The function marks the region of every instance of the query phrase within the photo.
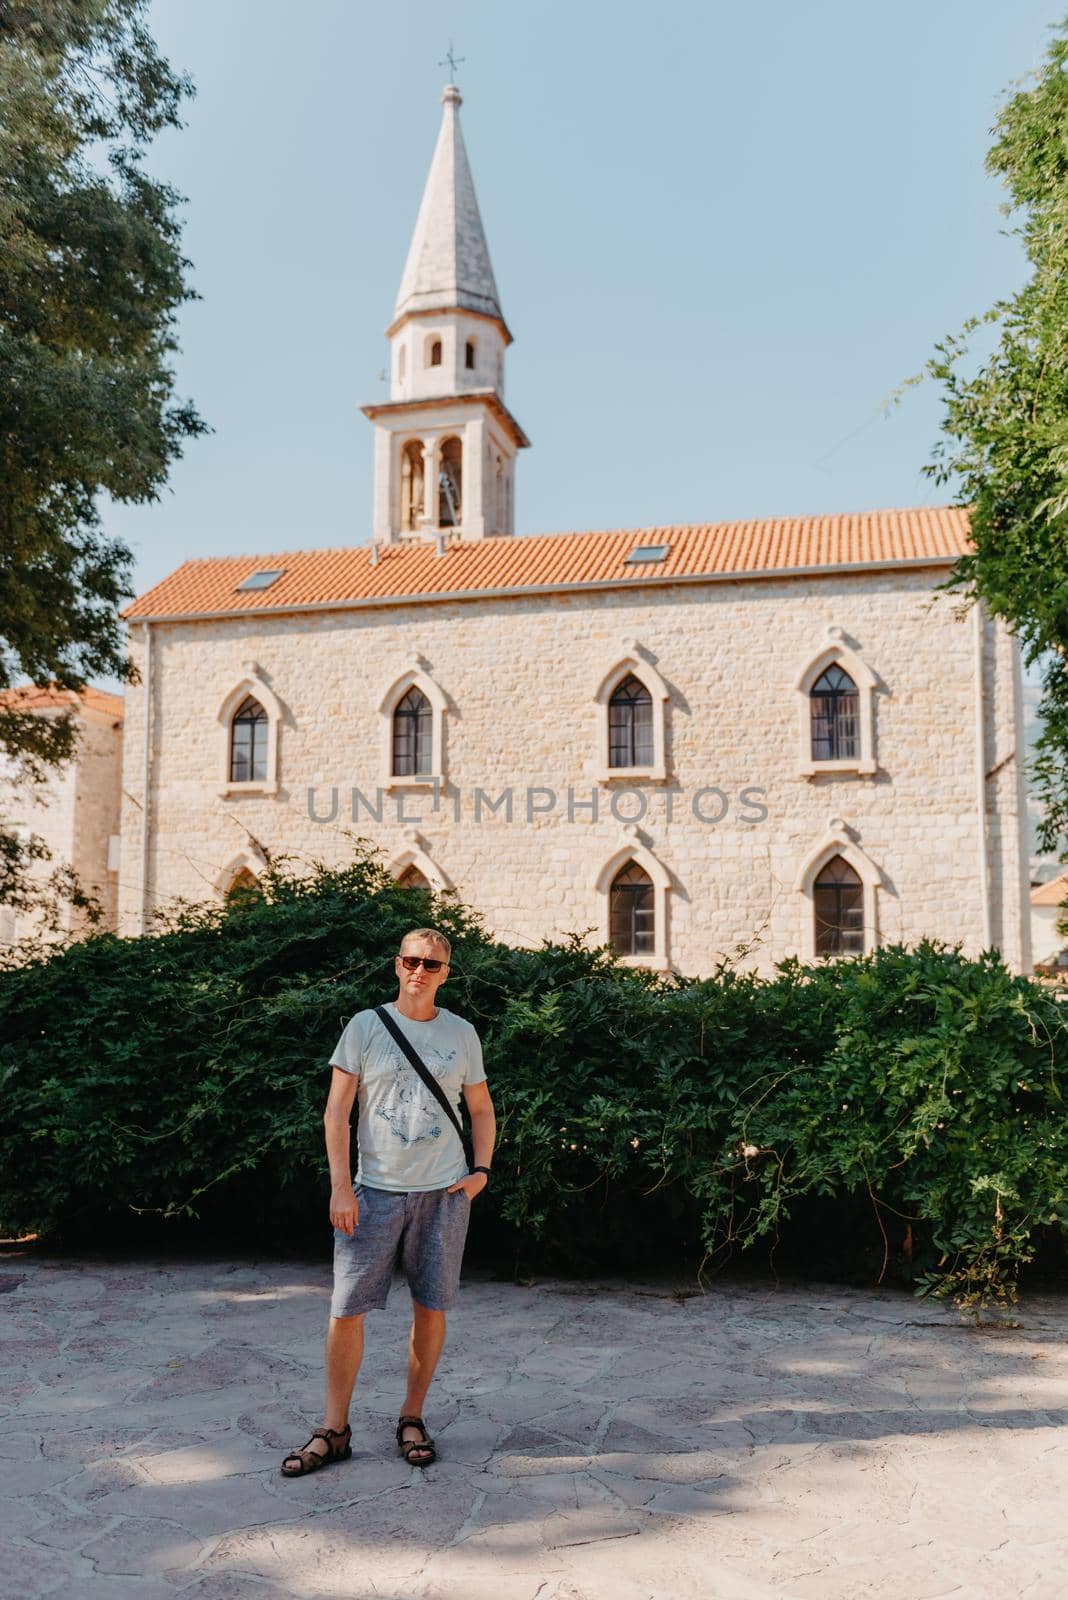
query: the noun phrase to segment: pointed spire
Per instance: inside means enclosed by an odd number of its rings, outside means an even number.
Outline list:
[[[412,311],[462,308],[482,312],[504,322],[458,115],[462,98],[458,87],[449,83],[442,94],[443,118],[394,309],[394,321]]]

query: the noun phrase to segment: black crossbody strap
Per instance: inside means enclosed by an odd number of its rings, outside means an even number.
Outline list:
[[[414,1047],[403,1032],[396,1024],[384,1006],[376,1006],[374,1010],[388,1031],[400,1047],[424,1084],[442,1107],[461,1142],[461,1146],[465,1146],[462,1127],[442,1087],[427,1069]]]

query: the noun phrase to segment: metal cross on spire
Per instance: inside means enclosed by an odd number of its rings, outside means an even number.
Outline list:
[[[455,82],[456,74],[458,66],[464,63],[466,59],[462,57],[458,58],[454,56],[453,43],[450,38],[449,47],[446,56],[438,64],[439,66],[448,65],[450,72],[452,81]]]

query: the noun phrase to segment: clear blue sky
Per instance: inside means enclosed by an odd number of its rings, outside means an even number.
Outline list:
[[[900,0],[892,8],[843,0],[773,0],[762,6],[714,3],[597,4],[328,0],[156,0],[149,20],[163,51],[198,83],[185,129],[158,140],[150,166],[186,194],[184,242],[201,299],[183,310],[178,383],[216,431],[189,447],[159,505],[109,508],[107,525],[135,549],[140,590],[189,557],[365,543],[371,527],[371,430],[358,405],[383,397],[387,325],[438,127],[449,34],[462,57],[463,124],[505,314],[517,341],[509,352],[508,401],[534,444],[519,460],[517,519],[519,533],[838,511],[949,500],[922,475],[942,414],[937,393],[927,384],[884,419],[883,400],[931,354],[935,341],[1022,281],[1023,257],[998,209],[1003,192],[983,171],[995,111],[1014,81],[1038,65],[1065,0]]]

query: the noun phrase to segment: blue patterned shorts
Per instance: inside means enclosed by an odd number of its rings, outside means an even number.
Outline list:
[[[462,1189],[450,1194],[447,1188],[418,1192],[391,1192],[360,1184],[354,1189],[358,1205],[358,1223],[351,1236],[334,1227],[334,1275],[331,1316],[346,1317],[385,1308],[394,1273],[399,1268],[407,1282],[413,1300],[431,1310],[447,1311],[456,1299],[472,1201]]]

